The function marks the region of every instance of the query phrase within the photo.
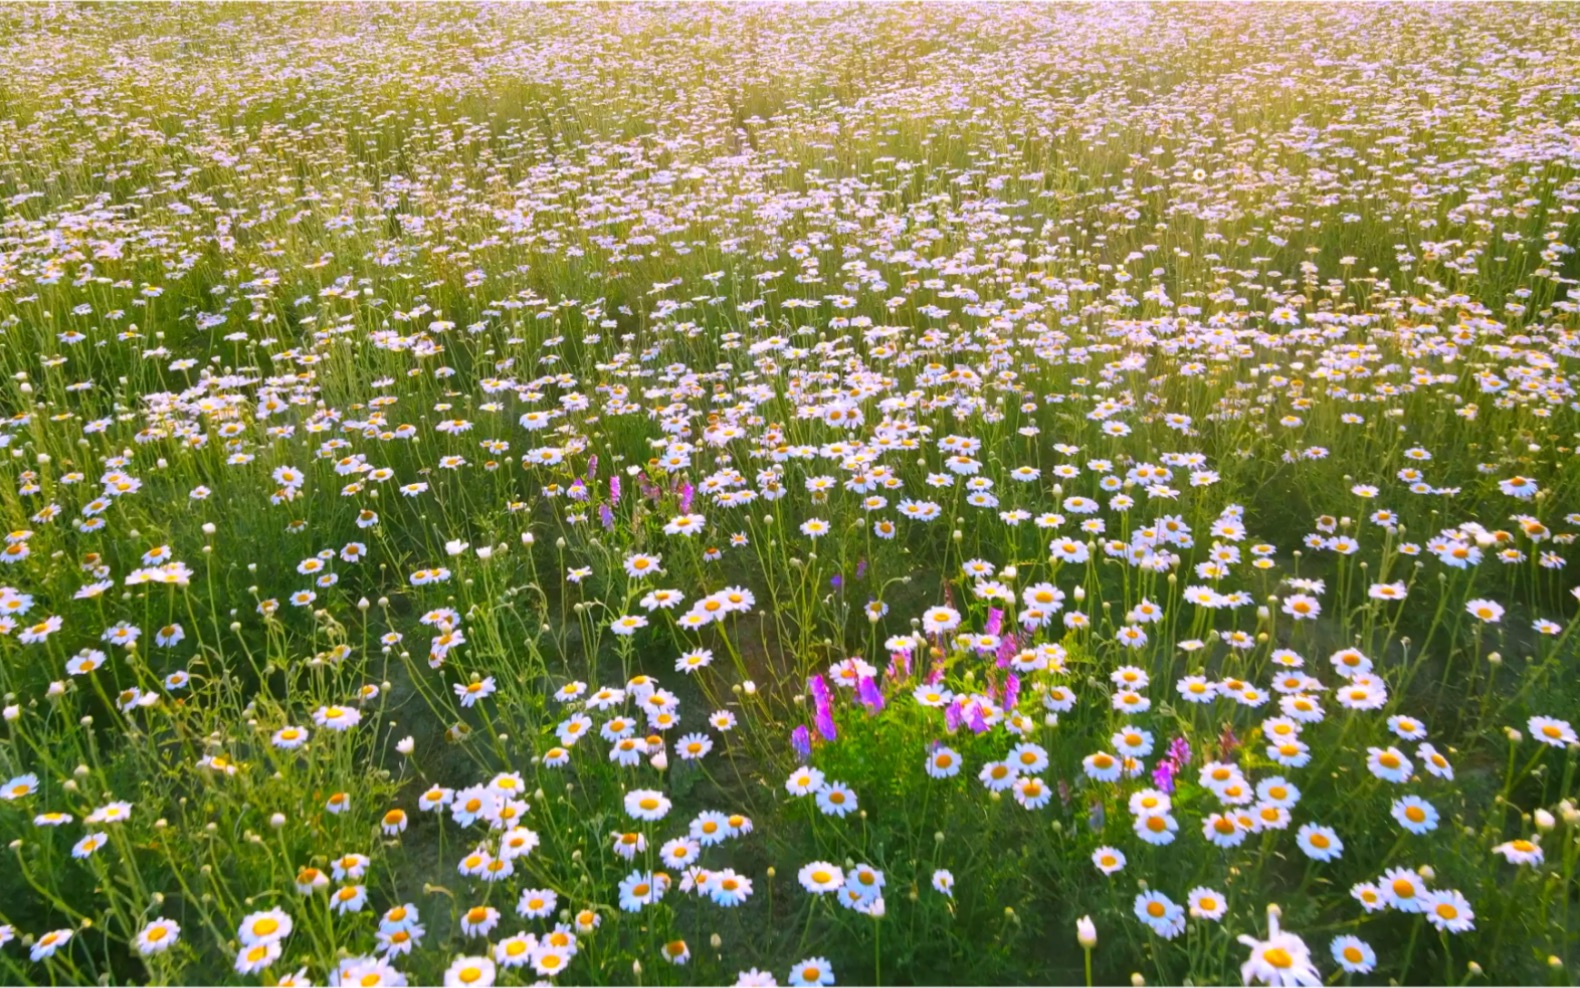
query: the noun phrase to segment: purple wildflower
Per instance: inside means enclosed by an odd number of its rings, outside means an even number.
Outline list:
[[[799,726],[792,732],[790,741],[793,749],[802,760],[808,759],[812,751],[812,744],[810,732],[804,724]]]
[[[861,675],[858,679],[857,690],[858,698],[862,704],[866,706],[870,714],[876,714],[882,711],[885,705],[885,701],[881,691],[872,677]]]
[[[1175,789],[1174,779],[1178,771],[1178,766],[1171,758],[1165,758],[1159,761],[1152,774],[1152,779],[1155,787],[1165,794],[1172,794]]]
[[[808,680],[808,687],[818,705],[825,706],[830,702],[830,692],[825,678],[820,674],[815,674]]]
[[[962,721],[962,701],[956,699],[949,704],[945,711],[946,723],[946,729],[950,735],[958,731]]]
[[[834,741],[837,737],[837,728],[834,721],[831,708],[827,706],[820,706],[815,719],[816,726],[825,741]]]
[[[969,725],[974,733],[979,735],[989,731],[989,726],[983,714],[981,705],[973,703]]]

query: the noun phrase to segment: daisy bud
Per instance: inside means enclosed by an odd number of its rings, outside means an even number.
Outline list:
[[[16,704],[12,704],[5,707],[3,711],[3,717],[6,722],[13,722],[19,719],[20,715],[20,706]]]
[[[1086,592],[1083,586],[1078,586],[1073,590],[1072,595],[1073,599],[1078,602],[1086,600]]]
[[[371,602],[364,596],[359,599],[356,606],[359,611],[366,612],[371,606]]]
[[[1080,918],[1077,922],[1077,935],[1080,946],[1086,950],[1092,950],[1097,944],[1097,932],[1094,924],[1089,915]]]
[[[1018,569],[1014,566],[1006,566],[999,575],[1003,581],[1012,581],[1018,577]]]
[[[642,966],[639,960],[633,960],[632,965],[633,974],[640,979],[642,972]]]
[[[748,680],[742,684],[742,689],[745,694],[749,696],[755,696],[757,692],[757,687],[754,681]]]
[[[1555,955],[1550,955],[1547,960],[1548,966],[1555,969],[1563,967],[1563,962],[1561,958]]]
[[[490,560],[493,554],[493,548],[489,546],[480,546],[475,550],[478,558],[482,561],[486,561]]]
[[[1538,830],[1544,832],[1551,831],[1556,825],[1556,820],[1551,812],[1539,808],[1534,812],[1533,817]]]
[[[716,951],[722,947],[722,939],[720,935],[715,933],[710,936],[710,947]]]
[[[1143,988],[1146,984],[1144,976],[1138,972],[1131,975],[1131,983],[1134,988]]]
[[[1560,813],[1566,825],[1573,826],[1580,824],[1580,808],[1577,808],[1571,801],[1566,799],[1559,804]]]
[[[667,769],[668,762],[666,752],[660,751],[651,757],[650,763],[657,771],[663,771]]]
[[[1482,966],[1478,963],[1474,961],[1470,961],[1467,965],[1467,969],[1472,976],[1480,976],[1483,972]]]
[[[403,755],[410,755],[414,750],[414,738],[411,736],[407,736],[398,741],[396,747],[398,752]]]
[[[1435,879],[1435,870],[1429,865],[1423,865],[1417,869],[1417,873],[1421,876],[1423,880],[1429,882]]]
[[[532,546],[535,542],[535,538],[532,532],[523,532],[521,535],[521,543],[525,546]]]

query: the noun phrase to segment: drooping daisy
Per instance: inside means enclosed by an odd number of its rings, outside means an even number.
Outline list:
[[[1531,840],[1519,839],[1512,840],[1496,846],[1493,850],[1504,857],[1509,863],[1519,865],[1536,865],[1542,863],[1544,855],[1542,850],[1534,836]]]

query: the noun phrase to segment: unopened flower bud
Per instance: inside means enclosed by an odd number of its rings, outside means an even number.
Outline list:
[[[1077,935],[1080,946],[1086,950],[1092,950],[1097,944],[1097,932],[1094,924],[1089,915],[1080,918],[1077,922]]]

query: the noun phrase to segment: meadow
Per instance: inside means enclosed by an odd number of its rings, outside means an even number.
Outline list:
[[[0,7],[0,825],[0,982],[7,984],[1573,984],[1580,976],[1580,581],[1572,570],[1580,527],[1580,7],[1542,6],[20,5]]]

